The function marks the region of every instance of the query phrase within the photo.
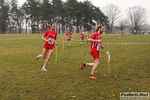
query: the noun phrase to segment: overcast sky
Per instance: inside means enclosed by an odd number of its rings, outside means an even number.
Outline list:
[[[146,9],[147,13],[147,23],[150,24],[150,5],[149,0],[87,0],[89,1],[91,1],[92,4],[98,7],[100,7],[100,9],[101,9],[106,6],[110,4],[113,4],[119,7],[122,13],[122,15],[126,16],[125,15],[125,12],[127,8],[135,6],[141,6]],[[19,4],[20,5],[21,5],[27,0],[18,0]],[[76,0],[79,1],[86,1],[86,0]],[[67,0],[63,0],[61,1],[65,1]]]

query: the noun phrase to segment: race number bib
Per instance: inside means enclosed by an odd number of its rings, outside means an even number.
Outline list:
[[[68,39],[71,39],[70,35],[69,37],[68,35]]]
[[[102,44],[98,43],[97,48],[96,50],[99,51],[101,47],[101,45]]]
[[[53,38],[49,38],[48,41],[49,44],[54,44],[54,39]]]
[[[83,35],[80,35],[80,37],[83,37]]]

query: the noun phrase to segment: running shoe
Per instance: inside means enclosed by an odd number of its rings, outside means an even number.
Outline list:
[[[82,61],[81,70],[83,70],[86,65],[85,64],[87,63],[83,62]]]
[[[68,44],[68,47],[72,46],[70,45],[72,44]]]
[[[42,71],[47,72],[48,70],[43,67],[41,70]]]
[[[37,61],[42,55],[43,54],[39,54],[36,58]]]
[[[97,80],[97,76],[96,78],[93,74],[92,76],[89,76],[90,79]]]

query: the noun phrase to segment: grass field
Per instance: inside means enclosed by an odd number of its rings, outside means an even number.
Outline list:
[[[63,48],[63,43],[61,38],[65,34],[58,34],[57,39],[61,39],[58,42],[58,58],[57,62],[55,61],[56,53],[55,51],[47,67],[48,72],[41,72],[41,68],[45,60],[41,59],[35,61],[35,57],[42,51],[43,43],[44,43],[41,39],[42,34],[1,34],[0,37],[0,96],[0,100],[120,100],[120,92],[150,92],[150,44],[135,44],[137,45],[129,44],[109,44],[108,47],[111,56],[110,69],[110,75],[108,75],[107,70],[107,62],[106,49],[101,49],[101,63],[97,70],[95,74],[98,78],[98,80],[92,80],[88,78],[91,71],[91,67],[87,67],[81,71],[80,68],[82,62],[92,62],[93,60],[89,52],[89,44],[86,44],[86,42],[82,45],[79,44],[79,36],[74,34],[71,43],[72,47],[68,47],[66,37],[64,44],[64,51]],[[126,35],[122,36],[116,35],[103,35],[103,43],[112,42],[124,42],[128,43],[133,42],[150,42],[150,35]]]

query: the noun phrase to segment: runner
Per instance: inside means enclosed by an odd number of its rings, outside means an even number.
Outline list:
[[[99,55],[100,51],[100,48],[102,48],[103,50],[104,46],[102,44],[102,36],[101,35],[104,31],[104,27],[103,26],[99,26],[96,31],[97,32],[95,32],[90,36],[88,40],[90,43],[90,53],[93,57],[94,61],[94,63],[90,63],[82,62],[81,69],[82,70],[87,66],[91,66],[92,68],[91,73],[89,77],[90,79],[97,80],[97,77],[95,76],[94,75],[95,72],[100,63],[100,53]]]
[[[89,33],[90,32],[86,30],[85,33],[85,37],[88,44]]]
[[[79,34],[80,36],[80,45],[83,44],[84,40],[84,34],[81,29]]]
[[[68,46],[71,46],[70,42],[72,37],[72,33],[69,29],[66,33],[66,34],[68,41]]]
[[[52,53],[53,55],[54,49],[54,44],[58,45],[57,44],[56,37],[57,37],[57,33],[55,31],[55,24],[54,23],[50,25],[50,29],[44,32],[43,37],[42,35],[42,40],[45,41],[43,48],[42,54],[40,54],[36,57],[36,61],[37,60],[40,58],[44,59],[46,55],[47,51],[48,53],[48,55],[41,70],[42,71],[49,71],[45,68],[46,66],[50,60]]]

